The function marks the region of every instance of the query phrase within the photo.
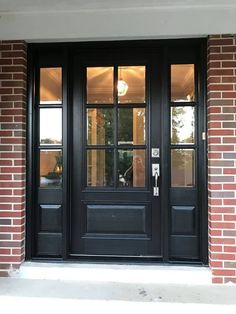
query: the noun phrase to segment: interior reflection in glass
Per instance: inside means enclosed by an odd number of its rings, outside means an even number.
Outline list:
[[[194,127],[195,129],[194,120],[194,107],[187,106],[185,107],[172,107],[171,110],[171,143],[174,144],[194,144],[195,139],[194,138]]]
[[[119,150],[118,153],[119,160],[118,161],[118,165],[119,185],[121,187],[144,187],[145,185],[145,150]]]
[[[60,150],[41,150],[40,153],[40,187],[61,187],[62,183],[62,170],[63,165],[62,156],[62,151]]]
[[[40,108],[40,144],[43,145],[57,145],[62,143],[62,109],[58,108]]]
[[[194,64],[179,64],[177,65],[171,65],[171,101],[174,102],[188,102],[193,101],[195,100],[194,75]]]
[[[113,102],[113,74],[114,70],[113,67],[88,67],[87,70],[87,104],[112,104]]]
[[[136,145],[141,144],[139,145],[145,144],[145,108],[121,108],[123,109],[119,109],[118,124],[118,144],[131,144]]]
[[[113,144],[114,121],[114,110],[112,109],[97,109],[93,108],[95,109],[87,109],[87,143],[90,145],[104,145],[108,145]]]
[[[130,103],[144,103],[145,101],[145,83],[146,67],[144,66],[119,66],[118,69],[118,83],[117,87],[118,95],[118,102],[123,104]]]
[[[87,186],[105,186],[109,187],[114,185],[114,174],[113,176],[114,170],[113,172],[114,166],[114,155],[112,150],[98,149],[89,149],[91,150],[87,150]]]
[[[58,67],[59,68],[41,68],[40,71],[40,104],[61,104],[62,102],[62,69]]]
[[[174,187],[193,187],[195,184],[195,153],[193,149],[172,149],[171,152],[171,186]]]

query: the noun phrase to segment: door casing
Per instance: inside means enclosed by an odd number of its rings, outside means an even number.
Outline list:
[[[63,82],[64,107],[63,116],[63,137],[65,150],[64,159],[64,182],[69,182],[64,187],[62,193],[63,214],[62,227],[62,256],[56,260],[69,260],[70,226],[70,204],[71,200],[70,196],[71,190],[70,179],[70,157],[67,149],[69,146],[70,136],[67,132],[69,122],[68,118],[69,114],[69,104],[72,96],[72,92],[68,87],[71,83],[71,76],[67,74],[72,72],[71,55],[77,52],[96,49],[98,51],[104,49],[119,49],[124,48],[135,52],[138,48],[148,53],[157,51],[162,57],[162,67],[161,72],[162,80],[161,91],[162,97],[161,101],[162,105],[168,102],[167,96],[169,76],[167,69],[168,61],[168,56],[172,50],[172,56],[181,58],[181,53],[188,51],[188,49],[197,51],[198,59],[198,74],[199,72],[198,84],[201,109],[198,117],[199,125],[197,132],[200,140],[202,132],[206,132],[206,39],[178,39],[180,40],[138,41],[106,42],[80,43],[40,44],[30,44],[28,51],[28,124],[27,133],[28,137],[27,144],[27,219],[26,246],[26,259],[55,259],[51,257],[36,256],[35,251],[36,246],[35,241],[35,227],[37,215],[37,207],[36,176],[35,172],[30,170],[39,167],[35,161],[36,151],[36,139],[38,135],[38,131],[37,118],[35,112],[35,87],[37,83],[37,69],[41,66],[50,66],[59,64],[64,67]],[[206,145],[206,141],[199,142],[203,153],[198,163],[202,165],[199,169],[198,173],[199,181],[199,192],[198,200],[200,208],[199,226],[200,246],[200,259],[198,263],[207,264],[208,260],[207,203],[207,177],[206,168],[207,164]],[[163,232],[162,234],[163,256],[160,262],[180,263],[197,262],[191,261],[187,261],[170,260],[169,255],[169,241],[170,219],[169,201],[168,192],[162,200],[162,217]],[[165,140],[167,136],[168,128],[161,135],[165,151]],[[168,176],[163,176],[162,181],[162,186],[168,186]],[[166,117],[167,106],[163,106],[162,111],[162,118]],[[162,166],[164,171],[169,172],[168,165],[164,163]],[[183,55],[183,62],[187,64],[187,54]],[[101,260],[95,257],[94,260]]]

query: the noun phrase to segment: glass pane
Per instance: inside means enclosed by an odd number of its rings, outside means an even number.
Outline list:
[[[120,109],[119,108],[118,133],[118,144],[131,144],[136,145],[141,144],[145,144],[145,108],[128,108],[122,109],[124,108]]]
[[[61,104],[62,102],[62,69],[60,68],[41,68],[40,71],[40,104]]]
[[[41,145],[48,144],[46,145],[54,144],[58,144],[56,145],[62,144],[62,109],[58,108],[47,109],[45,108],[41,108],[40,111],[40,143]]]
[[[194,101],[195,99],[195,91],[194,84],[195,86],[194,73],[194,64],[182,64],[178,65],[171,65],[171,101],[174,102],[187,102]]]
[[[62,186],[62,166],[63,168],[62,159],[62,151],[60,150],[41,150],[40,153],[40,187],[45,187],[49,188],[60,187]]]
[[[119,186],[122,187],[145,187],[146,172],[145,169],[146,168],[145,161],[145,150],[119,150],[118,153],[118,166]]]
[[[172,149],[171,154],[171,186],[174,187],[191,187],[195,186],[195,151],[192,149]]]
[[[114,176],[113,172],[114,166],[114,154],[112,150],[97,149],[97,150],[93,149],[91,150],[87,150],[87,186],[104,186],[109,187],[113,186],[114,182]]]
[[[194,135],[195,122],[194,115],[194,107],[172,107],[171,110],[171,143],[174,144],[194,144],[195,140]]]
[[[101,144],[106,145],[113,144],[114,119],[114,110],[112,109],[87,109],[87,142],[90,146],[92,144],[96,145]]]
[[[121,66],[119,67],[118,68],[118,83],[117,87],[118,93],[118,102],[121,103],[125,104],[130,103],[145,103],[145,77],[146,67],[144,66]]]
[[[87,70],[87,104],[112,104],[113,102],[113,96],[114,68],[112,67],[88,67]]]

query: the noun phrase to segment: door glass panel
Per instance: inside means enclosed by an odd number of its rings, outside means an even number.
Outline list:
[[[192,149],[172,149],[171,152],[171,186],[174,187],[191,187],[195,186],[195,151]]]
[[[63,167],[62,160],[62,150],[41,150],[40,153],[40,187],[48,188],[52,188],[61,187],[62,185],[62,165]]]
[[[114,154],[112,150],[98,149],[90,149],[92,150],[87,150],[87,186],[92,186],[97,187],[99,186],[110,187],[114,185]]]
[[[135,149],[137,150],[118,150],[118,168],[119,186],[122,187],[145,187],[146,172],[145,155],[145,150],[139,150]]]
[[[40,104],[61,104],[62,102],[62,69],[58,67],[53,67],[55,68],[41,68],[40,71]]]
[[[194,113],[194,107],[172,107],[171,110],[171,143],[174,144],[194,144],[195,140],[194,135],[195,124]]]
[[[135,145],[142,144],[140,145],[145,144],[145,108],[121,108],[123,109],[119,109],[118,118],[118,144],[131,144]]]
[[[43,145],[58,145],[62,144],[62,109],[58,108],[41,108],[40,111],[40,144]]]
[[[180,64],[178,65],[171,65],[171,101],[174,102],[186,102],[195,101],[195,89],[194,68],[194,64]]]
[[[119,66],[118,69],[118,82],[117,86],[118,98],[118,103],[124,104],[135,103],[145,103],[145,83],[146,67],[144,66]]]
[[[114,68],[112,67],[88,67],[87,70],[87,104],[113,104],[113,96]]]
[[[92,145],[108,145],[113,144],[114,120],[114,110],[112,109],[97,109],[93,108],[95,109],[87,109],[87,144]]]

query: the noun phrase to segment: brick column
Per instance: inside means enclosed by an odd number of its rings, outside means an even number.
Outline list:
[[[236,192],[236,119],[236,36],[218,36],[210,36],[208,43],[208,146],[209,152],[208,156],[209,190],[209,260],[213,275],[213,283],[219,283],[236,282]]]
[[[0,276],[7,276],[10,269],[18,268],[21,263],[24,259],[25,243],[25,162],[26,122],[26,67],[27,63],[26,58],[26,43],[21,41],[0,41]]]

